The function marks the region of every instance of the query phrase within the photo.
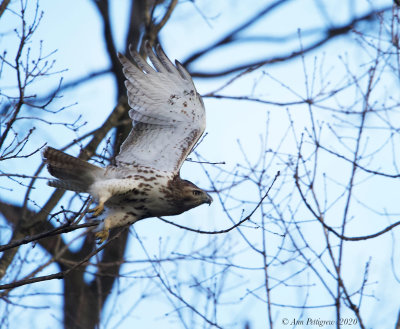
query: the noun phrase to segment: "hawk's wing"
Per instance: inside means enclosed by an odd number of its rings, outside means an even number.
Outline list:
[[[119,154],[116,158],[117,166],[126,166],[135,165],[144,166],[168,172],[178,173],[182,164],[204,131],[206,123],[204,106],[201,97],[197,92],[190,75],[180,63],[176,60],[176,66],[172,64],[158,44],[155,54],[148,43],[145,43],[146,51],[156,71],[135,51],[130,51],[135,64],[119,53],[119,58],[123,66],[123,73],[127,79],[125,83],[128,95],[128,101],[131,108],[129,114],[133,122],[133,127],[129,135],[122,145]]]

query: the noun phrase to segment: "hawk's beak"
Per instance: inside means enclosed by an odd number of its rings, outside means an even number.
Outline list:
[[[210,206],[213,201],[213,198],[208,194],[207,193],[207,198],[205,202],[206,204],[207,202]]]

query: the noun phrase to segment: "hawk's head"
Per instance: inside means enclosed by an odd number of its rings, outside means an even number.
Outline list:
[[[206,192],[198,187],[194,184],[189,181],[185,180],[181,180],[180,193],[180,199],[181,207],[185,209],[185,211],[198,206],[202,204],[206,203],[210,205],[213,200],[211,196]]]

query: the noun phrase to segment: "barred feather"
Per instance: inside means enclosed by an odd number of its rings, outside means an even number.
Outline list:
[[[190,75],[182,65],[177,62],[176,67],[167,57],[160,46],[156,46],[155,53],[146,41],[145,50],[155,69],[150,66],[134,49],[130,48],[133,62],[123,55],[118,53],[119,59],[123,66],[123,72],[126,78],[125,84],[127,88],[128,102],[131,108],[129,115],[133,122],[133,127],[128,137],[121,146],[120,152],[116,158],[117,167],[141,166],[178,174],[183,163],[203,133],[206,126],[206,119],[204,105],[201,97],[197,92]]]
[[[43,158],[47,165],[47,168],[50,174],[59,179],[49,181],[48,185],[59,188],[80,192],[88,192],[89,188],[94,182],[96,178],[102,176],[104,173],[104,169],[77,158],[69,155],[63,152],[47,146],[42,153]]]

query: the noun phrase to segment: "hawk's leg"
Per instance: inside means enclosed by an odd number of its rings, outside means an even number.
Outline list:
[[[96,239],[98,244],[100,244],[107,240],[109,236],[110,223],[107,221],[107,217],[103,222],[101,222],[95,230],[94,229]]]
[[[96,182],[90,186],[89,192],[94,198],[98,200],[98,205],[92,209],[87,212],[93,212],[95,217],[99,216],[103,212],[105,204],[112,196],[119,194],[123,194],[133,189],[138,187],[137,181],[123,178],[124,179],[107,179]]]
[[[96,186],[94,183],[94,187],[97,187],[97,192],[95,189],[91,194],[95,197],[93,198],[98,199],[98,205],[92,209],[88,210],[89,213],[94,213],[93,217],[97,217],[104,211],[104,207],[107,200],[113,195],[113,191],[108,188],[105,186],[100,185],[101,183]]]
[[[131,214],[127,213],[125,209],[120,210],[116,210],[111,208],[109,212],[107,217],[100,223],[98,227],[94,230],[96,238],[100,244],[107,240],[109,236],[109,230],[114,228],[121,227],[132,224],[138,220],[138,217]]]
[[[98,244],[101,244],[108,239],[109,234],[109,230],[104,229],[100,231],[96,233],[95,232],[95,237],[97,241]]]
[[[104,203],[106,202],[102,202],[100,201],[98,205],[99,206],[97,206],[92,209],[88,210],[89,214],[90,213],[94,212],[93,217],[97,217],[98,216],[103,212],[104,208]]]

